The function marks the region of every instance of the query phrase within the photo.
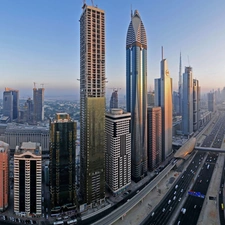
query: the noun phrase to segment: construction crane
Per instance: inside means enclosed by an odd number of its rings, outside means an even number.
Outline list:
[[[113,89],[113,91],[117,91],[118,93],[118,90],[121,90],[121,88],[113,87],[114,88],[110,88],[108,89]]]
[[[41,83],[40,85],[41,85],[43,89],[45,84],[46,85],[48,84],[46,83]]]
[[[36,84],[38,83],[34,82],[33,81],[34,87],[35,88],[36,88]]]

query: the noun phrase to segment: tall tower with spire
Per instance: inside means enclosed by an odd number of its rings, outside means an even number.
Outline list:
[[[179,102],[179,114],[182,115],[182,62],[181,53],[180,51],[180,56],[179,71],[179,77],[178,86]]]
[[[165,160],[167,156],[171,153],[172,149],[172,78],[170,78],[169,72],[167,64],[167,60],[163,58],[163,47],[162,49],[161,72],[161,77],[157,79],[155,79],[155,106],[160,106],[162,109],[162,160]]]
[[[131,165],[132,169],[132,179],[137,182],[144,177],[147,173],[147,43],[146,32],[140,16],[138,11],[136,9],[133,14],[131,10],[131,21],[129,25],[127,34],[126,43],[126,103],[127,111],[131,113],[131,134],[132,138],[131,147],[132,151],[131,155],[132,159]]]

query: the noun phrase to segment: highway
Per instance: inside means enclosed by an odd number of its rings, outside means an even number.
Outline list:
[[[171,189],[158,206],[149,215],[141,224],[142,225],[159,225],[166,224],[170,218],[176,210],[176,207],[181,204],[183,199],[189,188],[199,167],[203,164],[204,157],[206,153],[197,153],[190,164],[189,165],[182,175],[181,175],[179,180],[175,183]]]
[[[99,220],[96,222],[92,224],[96,225],[108,225],[112,224],[116,221],[122,217],[126,215],[127,211],[128,212],[144,198],[150,191],[156,187],[156,186],[164,177],[175,165],[170,164],[157,176],[144,188],[132,198],[127,200],[127,202],[117,209],[115,210],[111,213],[100,220]]]

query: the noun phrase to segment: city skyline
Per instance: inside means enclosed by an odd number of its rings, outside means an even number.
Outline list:
[[[179,75],[179,54],[182,53],[182,74],[184,71],[184,67],[189,65],[195,68],[194,74],[201,84],[203,94],[213,89],[222,88],[224,68],[222,62],[223,54],[225,33],[222,28],[224,15],[222,10],[225,3],[220,1],[206,3],[201,0],[197,2],[191,1],[169,3],[164,0],[156,3],[147,1],[117,1],[113,3],[96,0],[93,3],[106,11],[106,75],[108,82],[105,92],[112,92],[107,88],[118,87],[122,88],[121,95],[125,94],[126,69],[125,56],[126,29],[130,20],[131,3],[133,9],[137,9],[146,23],[145,27],[147,33],[149,45],[148,54],[148,90],[154,89],[154,79],[159,76],[160,46],[164,46],[166,57],[170,66],[170,73],[173,80],[173,88],[177,90]],[[0,59],[0,74],[2,79],[0,91],[7,87],[20,90],[20,98],[27,96],[28,89],[30,96],[33,86],[33,82],[45,83],[46,95],[73,95],[78,98],[79,92],[79,48],[79,18],[83,1],[77,2],[69,1],[65,4],[59,1],[40,1],[33,3],[22,0],[18,1],[5,1],[1,4],[0,15],[0,26],[1,30],[0,41],[1,54]],[[212,75],[214,79],[207,82]],[[89,6],[92,1],[86,1]]]

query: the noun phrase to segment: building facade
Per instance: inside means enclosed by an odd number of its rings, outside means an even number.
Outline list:
[[[162,108],[162,160],[164,161],[168,155],[172,152],[172,109],[172,78],[170,78],[169,72],[166,59],[163,59],[163,55],[162,54],[161,69],[161,78],[157,79],[155,79],[155,106],[158,106]]]
[[[71,120],[69,114],[65,113],[57,113],[55,119],[50,121],[50,149],[49,172],[50,196],[52,211],[56,207],[62,207],[66,205],[75,206],[77,205],[76,195],[75,178],[75,168],[76,146],[76,122]]]
[[[193,132],[193,84],[192,71],[192,67],[185,67],[185,72],[183,75],[183,105],[182,124],[182,130],[184,135],[191,135]]]
[[[193,79],[193,131],[197,131],[199,129],[200,117],[200,90],[199,81],[197,79]]]
[[[132,165],[132,179],[136,182],[143,178],[147,173],[147,39],[145,29],[142,21],[138,11],[136,9],[134,13],[131,14],[131,21],[129,25],[127,34],[126,43],[126,104],[127,112],[131,112],[131,146],[132,152],[131,156],[132,160],[131,167]]]
[[[9,88],[5,88],[5,91],[3,93],[3,114],[4,116],[8,116],[10,119],[10,121],[16,120],[18,118],[19,108],[19,92],[18,90],[14,90]]]
[[[36,126],[26,125],[20,124],[22,125],[14,124],[8,124],[5,130],[4,139],[5,142],[9,144],[10,151],[11,150],[15,150],[16,146],[20,145],[20,143],[25,142],[39,142],[42,147],[42,154],[45,155],[49,155],[49,127]]]
[[[215,96],[214,92],[211,92],[207,94],[208,100],[208,111],[213,112],[215,111]]]
[[[82,201],[84,204],[99,203],[105,198],[105,103],[105,79],[106,81],[105,72],[105,13],[102,9],[84,4],[82,14],[80,18],[80,192],[82,197]]]
[[[147,106],[149,107],[150,106],[154,106],[154,99],[155,93],[150,91],[150,92],[147,93]]]
[[[26,213],[26,217],[30,214],[42,215],[42,160],[41,147],[39,143],[29,142],[24,142],[19,146],[17,146],[14,156],[14,212],[17,213],[22,213],[20,212]]]
[[[1,212],[6,210],[8,208],[9,202],[9,180],[9,146],[7,143],[0,141],[0,210]]]
[[[114,90],[111,96],[110,103],[110,109],[114,108],[118,108],[118,90]]]
[[[182,115],[182,104],[183,100],[182,102],[183,96],[183,86],[182,71],[182,61],[181,54],[180,52],[180,56],[179,69],[179,74],[178,89],[179,105],[179,115]]]
[[[38,88],[34,87],[33,90],[33,118],[34,122],[36,122],[43,121],[44,119],[44,90],[46,89],[42,88]]]
[[[148,107],[148,167],[149,171],[151,171],[157,167],[162,161],[162,112],[161,107]]]
[[[130,130],[131,114],[129,113],[124,113],[122,109],[115,109],[115,108],[110,111],[110,113],[106,113],[106,184],[113,193],[116,194],[120,192],[126,188],[131,182],[131,134]]]

